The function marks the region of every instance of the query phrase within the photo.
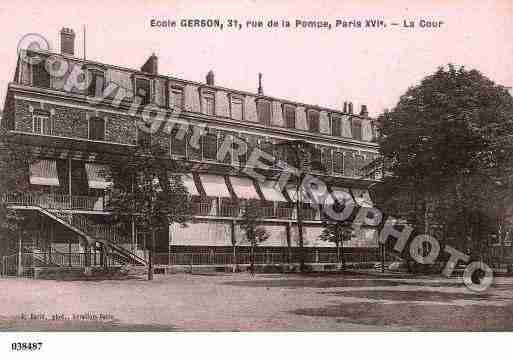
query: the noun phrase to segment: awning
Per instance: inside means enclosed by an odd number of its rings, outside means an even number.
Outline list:
[[[252,180],[250,178],[230,176],[230,181],[233,189],[238,199],[255,199],[260,200],[260,198]]]
[[[292,202],[297,202],[297,191],[296,186],[290,186],[292,187],[287,187],[287,193]],[[300,202],[305,203],[311,203],[311,200],[306,192],[302,186],[300,188]]]
[[[189,173],[187,174],[180,174],[181,177],[184,185],[187,190],[188,190],[189,194],[195,196],[199,196],[200,194],[196,186],[194,179],[193,174]]]
[[[55,186],[60,186],[59,182],[57,170],[57,165],[55,160],[40,160],[30,164],[30,176],[29,180],[30,184],[36,185]]]
[[[85,163],[85,168],[88,180],[89,188],[101,189],[105,189],[110,186],[112,182],[106,179],[106,175],[108,174],[110,170],[109,166],[93,163]]]
[[[219,197],[232,198],[226,184],[225,180],[223,176],[204,174],[200,174],[200,179],[206,194],[209,197]]]
[[[277,187],[277,183],[274,181],[269,181],[271,180],[263,182],[259,182],[259,185],[263,195],[266,201],[287,202],[286,198],[284,196],[279,188]]]

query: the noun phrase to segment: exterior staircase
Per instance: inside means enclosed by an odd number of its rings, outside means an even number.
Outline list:
[[[36,204],[18,203],[14,201],[9,201],[9,208],[21,210],[34,210],[66,227],[86,240],[89,245],[93,246],[99,243],[103,246],[108,258],[115,264],[125,266],[147,266],[147,261],[123,247],[119,242],[122,237],[118,232],[114,230],[109,226],[95,224],[85,215],[77,213],[72,213],[57,209],[43,208],[40,203]]]

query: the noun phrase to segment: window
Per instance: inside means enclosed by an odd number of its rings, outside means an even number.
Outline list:
[[[364,156],[359,154],[355,154],[354,159],[355,164],[354,169],[354,175],[357,176],[362,176],[363,174],[362,170],[361,169],[366,165]]]
[[[274,165],[275,153],[275,147],[273,143],[273,142],[266,140],[263,138],[261,138],[258,143],[258,146],[261,151],[269,155],[273,158],[273,161],[270,161],[266,158],[261,158],[261,161],[266,165]]]
[[[243,99],[238,97],[231,97],[231,104],[230,102],[231,108],[231,118],[237,120],[242,121],[243,119]]]
[[[136,84],[136,96],[139,96],[141,99],[141,105],[145,105],[150,103],[151,95],[151,90],[150,79],[136,78],[135,82]]]
[[[202,138],[197,136],[199,135],[196,133],[201,131],[197,127],[190,126],[188,131],[186,140],[187,144],[187,158],[195,160],[202,160]]]
[[[362,140],[362,127],[361,120],[352,118],[351,123],[352,136],[353,138],[358,140]]]
[[[36,87],[47,88],[51,87],[50,86],[50,75],[46,69],[45,66],[45,61],[40,61],[38,62],[33,64],[32,67],[32,85]]]
[[[183,90],[182,88],[178,88],[172,87],[170,93],[170,107],[175,107],[181,109],[183,109],[184,105],[184,99]]]
[[[356,175],[355,171],[356,167],[355,164],[355,153],[351,151],[347,151],[344,155],[345,166],[344,171],[344,175],[352,177]]]
[[[289,105],[284,105],[283,109],[283,113],[285,122],[285,127],[287,128],[294,129],[296,128],[295,124],[296,118],[296,112],[294,107]]]
[[[334,136],[338,136],[338,137],[342,136],[342,120],[340,117],[333,115],[332,118],[332,130],[331,134]]]
[[[319,112],[311,110],[309,111],[308,112],[308,130],[311,132],[319,132]]]
[[[91,82],[90,83],[88,89],[88,96],[95,97],[101,97],[103,94],[105,81],[103,72],[97,71],[90,71],[89,74]]]
[[[323,148],[322,153],[322,171],[330,173],[332,169],[332,162],[333,164],[332,156],[332,152],[331,148]]]
[[[340,174],[344,173],[344,156],[342,152],[334,152],[333,157],[333,171]]]
[[[202,137],[203,149],[203,158],[209,160],[213,160],[213,161],[217,160],[217,134],[215,133],[208,133]]]
[[[271,118],[271,105],[269,101],[263,100],[259,100],[257,103],[257,111],[258,119],[259,123],[264,124],[262,125],[270,126]]]
[[[202,96],[202,112],[209,115],[215,115],[215,103],[214,94],[212,93],[203,93]]]
[[[144,148],[148,148],[151,144],[151,129],[149,124],[142,123],[138,123],[137,128],[137,144],[142,147]]]
[[[51,135],[52,133],[52,125],[50,115],[49,113],[35,113],[33,116],[33,132],[38,134]]]
[[[175,128],[171,131],[170,140],[170,144],[171,154],[173,155],[182,156],[186,156],[186,146],[187,142],[186,137],[186,133],[177,128]]]
[[[312,148],[311,159],[311,166],[312,170],[317,171],[321,171],[322,169],[322,156],[321,149],[318,147],[314,147]]]
[[[101,118],[95,117],[89,119],[89,139],[92,140],[104,140],[105,138],[105,120]]]

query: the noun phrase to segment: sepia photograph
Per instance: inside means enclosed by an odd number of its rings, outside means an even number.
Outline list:
[[[128,342],[140,332],[165,333],[234,332],[354,333],[415,332],[512,332],[513,324],[513,2],[509,0],[481,1],[308,1],[219,0],[208,2],[175,0],[119,1],[28,1],[0,3],[2,35],[0,79],[0,331],[13,337],[1,348],[9,353],[45,351],[45,341],[19,336],[75,332],[83,341],[96,333],[125,333]]]

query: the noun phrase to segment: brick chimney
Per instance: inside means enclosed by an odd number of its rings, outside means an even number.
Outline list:
[[[207,74],[206,77],[206,84],[210,86],[214,86],[215,84],[214,77],[214,73],[211,69]]]
[[[153,74],[157,75],[158,73],[158,57],[153,53],[144,64],[141,68],[141,71],[144,72]]]
[[[353,114],[353,104],[354,103],[350,102],[348,104],[348,112],[349,114]]]
[[[343,113],[347,113],[348,109],[348,104],[345,100],[343,106]]]
[[[368,112],[367,107],[366,105],[361,105],[361,109],[360,114],[362,116],[366,116],[364,117],[368,116]]]
[[[62,54],[66,54],[74,56],[75,42],[75,34],[73,30],[74,29],[63,27],[60,32],[61,48],[61,52]]]

